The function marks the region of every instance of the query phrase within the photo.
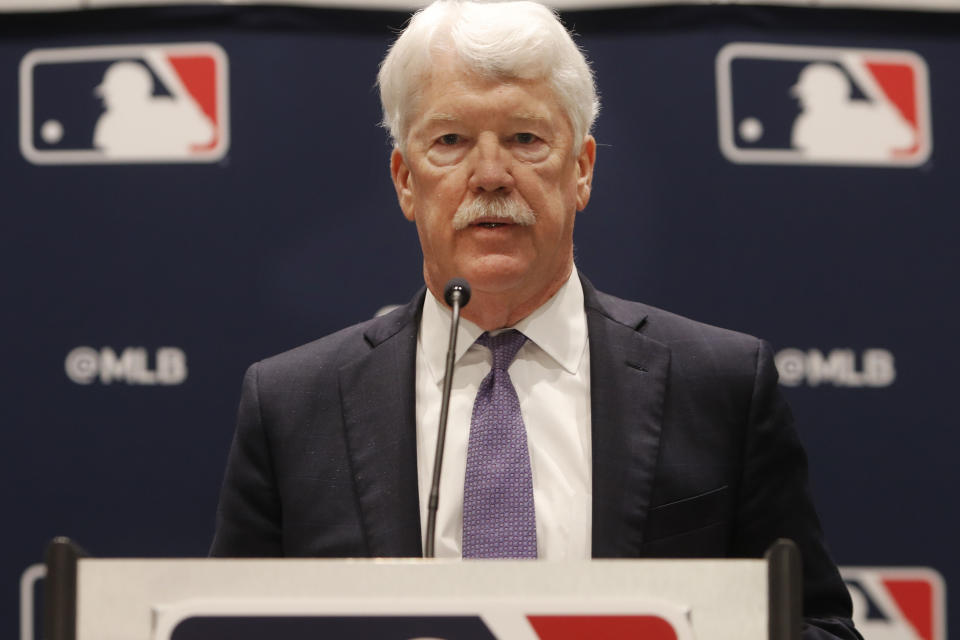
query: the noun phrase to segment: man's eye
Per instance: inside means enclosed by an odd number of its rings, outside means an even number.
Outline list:
[[[518,143],[523,144],[530,144],[536,141],[538,139],[534,134],[526,132],[522,132],[515,135],[515,139]]]
[[[444,145],[453,145],[457,144],[460,140],[460,136],[458,134],[450,133],[444,135],[439,138],[439,142]]]

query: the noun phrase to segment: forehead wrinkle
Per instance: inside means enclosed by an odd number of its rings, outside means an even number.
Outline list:
[[[512,115],[511,118],[518,121],[524,121],[545,122],[549,121],[549,117],[537,112],[520,112]]]
[[[457,116],[443,112],[430,113],[426,118],[426,126],[437,123],[441,124],[462,122],[465,117]],[[528,122],[545,123],[549,122],[550,118],[542,114],[535,112],[519,112],[508,116],[509,120],[520,122]]]
[[[442,112],[438,112],[434,113],[431,113],[427,118],[428,123],[437,122],[455,122],[461,119],[456,116],[450,114]]]

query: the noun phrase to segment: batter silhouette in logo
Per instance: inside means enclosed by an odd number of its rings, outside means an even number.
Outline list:
[[[117,158],[132,157],[176,158],[187,155],[193,149],[210,143],[215,134],[215,127],[211,121],[185,93],[168,95],[154,95],[154,79],[147,67],[137,61],[119,61],[109,66],[95,92],[103,101],[106,109],[94,128],[93,145],[108,156]]]
[[[801,112],[794,122],[792,132],[792,146],[810,157],[825,160],[882,160],[893,156],[897,150],[907,150],[915,146],[917,133],[893,105],[886,101],[853,100],[851,82],[845,73],[835,65],[826,63],[814,63],[804,67],[791,91],[792,95],[800,101]]]

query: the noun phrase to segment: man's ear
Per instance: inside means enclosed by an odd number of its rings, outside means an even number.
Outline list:
[[[413,183],[410,171],[401,152],[398,148],[394,148],[391,155],[390,164],[391,175],[398,198],[398,202],[405,217],[412,222],[415,218],[414,216],[413,195]]]
[[[577,159],[577,210],[582,211],[587,205],[589,201],[591,192],[593,173],[596,156],[596,142],[592,135],[587,135],[582,143],[580,152]]]

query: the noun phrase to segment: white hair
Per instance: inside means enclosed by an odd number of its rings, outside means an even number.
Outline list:
[[[508,79],[546,79],[571,123],[576,151],[590,130],[599,111],[599,102],[591,69],[584,56],[554,12],[540,4],[528,1],[493,2],[487,3],[468,0],[437,0],[415,14],[381,63],[378,80],[383,111],[383,126],[387,128],[395,146],[404,152],[409,131],[409,123],[435,55],[454,53],[470,71],[489,77]]]

